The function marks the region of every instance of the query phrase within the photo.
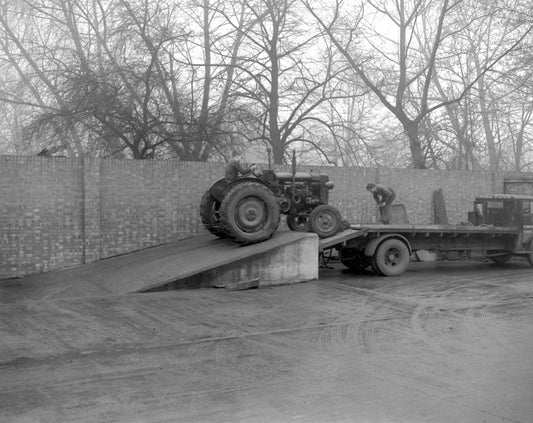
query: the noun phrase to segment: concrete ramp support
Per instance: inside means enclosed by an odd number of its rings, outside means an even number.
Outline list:
[[[223,287],[233,289],[262,286],[269,286],[302,282],[318,278],[318,239],[317,234],[289,232],[278,232],[271,239],[261,243],[247,246],[240,246],[228,240],[210,238],[207,243],[198,244],[197,249],[191,244],[191,249],[185,256],[177,259],[184,262],[184,267],[177,273],[174,280],[160,283],[138,290],[142,292],[175,289],[207,287]]]

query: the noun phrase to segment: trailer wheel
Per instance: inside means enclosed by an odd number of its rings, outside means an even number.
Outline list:
[[[342,221],[339,211],[334,207],[330,205],[319,205],[310,213],[310,222],[311,230],[322,238],[333,236],[341,229]]]
[[[287,220],[286,221],[288,226],[290,230],[300,232],[310,232],[311,228],[309,215],[302,214],[298,214],[294,212],[289,212],[287,216]]]
[[[533,266],[533,242],[532,240],[529,246],[529,253],[527,257],[528,261],[531,266]]]
[[[274,233],[279,225],[280,217],[280,213],[277,201],[270,189],[260,183],[247,181],[237,184],[228,191],[221,203],[220,210],[220,220],[225,231],[237,242],[243,244],[251,244],[264,241],[270,238]]]
[[[345,266],[352,271],[356,272],[360,272],[368,268],[371,264],[370,258],[359,252],[355,249],[347,248],[343,248],[340,252],[340,262]]]
[[[410,259],[409,249],[405,243],[398,239],[388,239],[378,246],[374,254],[372,263],[375,270],[384,276],[397,276],[404,272],[409,263]]]
[[[201,200],[200,207],[200,212],[201,220],[205,228],[214,235],[220,238],[227,238],[227,235],[222,228],[219,216],[220,203],[209,193],[208,189],[204,194]]]
[[[371,257],[370,258],[370,262],[372,270],[373,270],[377,275],[384,276],[386,275],[382,273],[379,268],[376,261],[376,257],[375,255]]]
[[[496,264],[496,265],[501,266],[505,264],[511,259],[512,255],[510,254],[504,254],[506,255],[493,256],[489,258]]]
[[[356,272],[360,272],[368,268],[371,264],[369,261],[354,259],[340,259],[341,263],[345,266],[352,271]]]

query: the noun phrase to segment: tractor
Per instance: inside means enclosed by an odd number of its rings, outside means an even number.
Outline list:
[[[248,245],[264,241],[270,238],[278,228],[281,214],[287,215],[287,226],[294,231],[315,233],[322,237],[328,237],[335,234],[341,229],[342,221],[339,211],[328,203],[329,192],[333,187],[328,175],[309,172],[296,172],[293,155],[292,172],[275,171],[270,169],[259,172],[254,171],[253,176],[245,176],[230,180],[224,178],[217,181],[206,191],[201,200],[200,213],[204,227],[219,238],[228,238],[242,245]]]

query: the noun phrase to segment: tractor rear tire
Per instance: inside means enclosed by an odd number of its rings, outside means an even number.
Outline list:
[[[339,232],[342,226],[342,219],[338,210],[334,207],[330,205],[320,205],[311,211],[309,220],[310,220],[311,231],[319,235],[319,237],[324,238],[332,236]]]
[[[402,241],[398,239],[388,239],[383,242],[377,247],[372,260],[373,269],[383,276],[397,276],[404,272],[410,261],[410,255],[408,246]]]
[[[200,214],[202,222],[205,228],[211,233],[216,236],[220,238],[227,238],[227,234],[223,231],[219,217],[220,202],[219,202],[209,193],[208,189],[204,194],[201,200],[200,207]]]
[[[252,244],[264,241],[270,238],[274,233],[278,227],[280,220],[280,210],[275,196],[269,188],[260,183],[252,181],[246,181],[235,185],[226,193],[220,207],[220,220],[225,232],[235,241],[245,245]]]

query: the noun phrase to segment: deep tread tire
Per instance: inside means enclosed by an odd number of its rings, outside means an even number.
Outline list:
[[[235,185],[226,193],[220,207],[220,220],[225,232],[229,234],[234,241],[243,244],[251,244],[261,242],[267,240],[275,233],[280,221],[280,213],[277,201],[273,193],[265,186],[259,183],[251,181],[247,181]]]
[[[291,231],[302,232],[308,232],[311,230],[310,219],[308,215],[299,214],[294,213],[290,212],[287,216],[287,225]]]
[[[227,238],[227,235],[222,228],[219,216],[220,203],[209,193],[208,189],[204,194],[201,200],[200,207],[200,214],[202,222],[205,228],[214,235],[220,238]]]
[[[332,236],[339,232],[342,226],[342,219],[338,210],[334,207],[330,205],[319,205],[311,212],[309,220],[310,220],[311,231],[319,235],[319,237],[324,238]]]
[[[388,239],[379,245],[374,254],[373,259],[373,266],[382,276],[397,276],[404,272],[409,263],[410,259],[409,249],[405,243],[398,239]]]

